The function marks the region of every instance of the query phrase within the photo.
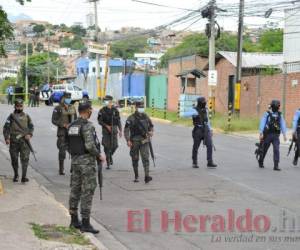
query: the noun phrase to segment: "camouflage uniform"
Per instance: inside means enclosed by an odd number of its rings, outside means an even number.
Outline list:
[[[99,111],[98,116],[98,122],[102,127],[102,144],[104,147],[104,151],[106,155],[107,163],[108,166],[112,165],[113,162],[112,157],[118,147],[118,131],[122,131],[121,121],[119,112],[116,107],[112,107],[111,109],[107,107],[104,107]],[[112,133],[107,130],[106,126],[112,126]]]
[[[70,146],[70,150],[72,157],[71,166],[72,170],[71,181],[71,190],[69,202],[69,210],[71,215],[77,213],[79,202],[81,202],[81,214],[83,219],[89,219],[91,211],[93,196],[97,185],[96,176],[96,157],[100,156],[100,152],[97,148],[95,142],[95,129],[92,123],[84,119],[80,118],[74,122],[70,125],[69,132],[69,138]],[[83,143],[72,141],[70,132],[74,126],[80,126],[78,139]],[[77,146],[82,144],[82,153],[78,152],[75,154],[72,148]]]
[[[77,115],[75,107],[71,105],[66,106],[63,102],[63,99],[60,104],[54,108],[54,110],[52,116],[52,122],[56,127],[57,125],[57,147],[59,151],[58,157],[59,159],[60,170],[60,174],[63,174],[64,168],[64,161],[66,157],[67,145],[66,139],[67,135],[67,130],[64,126],[64,125],[68,125],[72,122],[77,119]]]
[[[22,178],[26,178],[27,171],[29,160],[30,154],[30,150],[27,145],[25,141],[24,134],[13,119],[11,114],[6,121],[3,129],[3,133],[5,140],[10,140],[10,145],[9,150],[11,158],[11,163],[14,171],[15,177],[18,177],[18,159],[20,154],[20,158],[22,167]],[[28,134],[32,135],[34,130],[34,126],[31,119],[29,115],[23,112],[19,113],[14,112],[14,116],[18,119],[23,128],[27,131]]]
[[[149,177],[149,140],[146,134],[142,130],[138,124],[137,120],[139,120],[147,132],[153,131],[153,126],[151,119],[144,113],[140,113],[136,112],[129,116],[126,122],[124,130],[124,134],[126,141],[132,141],[132,146],[130,150],[130,155],[132,159],[132,163],[134,171],[135,177],[137,180],[138,176],[138,169],[139,155],[141,155],[143,165],[145,173],[145,177]]]

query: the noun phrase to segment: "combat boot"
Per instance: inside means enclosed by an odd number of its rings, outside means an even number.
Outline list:
[[[258,164],[259,162],[259,168],[264,168],[264,164],[263,161],[259,161]]]
[[[146,184],[150,182],[150,180],[151,182],[153,178],[150,176],[146,176],[145,178],[145,182]]]
[[[95,234],[98,234],[99,232],[99,230],[94,229],[92,225],[90,223],[90,218],[86,219],[83,218],[82,220],[82,224],[81,229],[80,227],[81,232],[87,232]]]
[[[135,177],[134,181],[135,183],[139,182],[138,168],[134,168],[134,173]]]
[[[297,166],[298,162],[298,157],[295,157],[293,163],[294,166]]]
[[[14,169],[14,175],[13,182],[18,182],[19,180],[18,170],[15,168]]]
[[[59,160],[59,175],[65,175],[64,170],[64,160]]]
[[[278,165],[278,163],[274,163],[274,169],[272,170],[277,171],[281,171],[281,170]]]
[[[27,174],[27,170],[28,166],[22,166],[22,175],[21,182],[24,183],[29,182],[29,180],[26,176]]]
[[[19,177],[18,174],[15,174],[13,180],[13,182],[18,182],[19,181]]]
[[[81,229],[82,225],[79,219],[77,214],[71,214],[71,222],[69,227],[71,228],[72,227],[77,229]]]
[[[195,168],[199,168],[198,164],[197,163],[193,163],[192,167]]]
[[[26,177],[22,177],[21,180],[22,184],[23,183],[29,182],[29,179]]]
[[[209,161],[207,165],[208,168],[215,168],[218,166],[212,162],[214,161]]]

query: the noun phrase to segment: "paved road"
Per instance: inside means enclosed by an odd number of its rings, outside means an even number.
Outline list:
[[[157,167],[151,169],[154,181],[147,185],[142,182],[136,184],[132,182],[133,174],[127,148],[122,138],[113,169],[104,171],[105,182],[104,201],[98,201],[99,191],[96,191],[93,208],[93,218],[105,228],[98,237],[109,249],[121,249],[117,242],[129,249],[143,250],[156,249],[248,249],[293,249],[300,249],[300,232],[279,232],[281,226],[291,226],[293,217],[296,224],[300,229],[300,183],[300,168],[291,166],[291,159],[286,158],[287,146],[282,146],[281,172],[274,172],[270,154],[267,160],[265,169],[258,169],[254,156],[254,140],[233,136],[215,135],[214,140],[217,149],[215,160],[220,166],[214,170],[207,169],[205,160],[201,165],[200,169],[191,169],[191,128],[155,123],[155,135],[153,142],[157,157]],[[52,107],[41,107],[27,109],[35,124],[35,133],[33,144],[37,152],[38,162],[31,161],[31,165],[39,174],[31,173],[42,184],[55,194],[56,199],[67,206],[69,190],[69,174],[63,177],[58,175],[56,140],[56,129],[50,122]],[[128,232],[128,211],[143,211],[148,209],[152,216],[147,217],[151,223],[147,232]],[[231,224],[228,215],[230,208],[234,211],[235,221],[239,215],[245,215],[247,209],[252,210],[252,232],[242,234],[236,227],[233,232],[229,230]],[[167,212],[170,219],[174,218],[175,210],[181,214],[181,230],[174,228],[174,223],[169,221],[167,232],[162,231],[162,211]],[[4,105],[0,105],[0,120],[2,124],[11,109]],[[268,224],[270,220],[271,226],[267,232],[262,233],[256,232]],[[203,148],[199,158],[204,160],[205,156]],[[144,217],[135,216],[142,219],[140,225],[144,227]],[[96,111],[91,120],[96,121]],[[135,220],[135,230],[139,226]],[[99,135],[101,128],[97,125]],[[188,232],[193,229],[197,232]]]

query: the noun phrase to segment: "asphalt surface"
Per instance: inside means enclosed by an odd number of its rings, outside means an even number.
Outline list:
[[[155,132],[153,143],[156,155],[156,167],[151,166],[151,174],[154,180],[149,184],[145,185],[143,181],[143,171],[141,163],[139,168],[141,179],[140,183],[133,183],[133,173],[129,156],[129,152],[123,137],[120,141],[118,150],[114,158],[114,167],[110,170],[104,170],[104,179],[103,201],[99,201],[99,189],[95,192],[92,217],[105,228],[97,237],[110,249],[120,249],[120,245],[130,249],[142,250],[167,249],[217,249],[279,249],[300,249],[300,210],[300,168],[291,165],[292,158],[286,158],[287,146],[281,145],[281,172],[273,172],[272,149],[269,153],[266,160],[265,169],[259,169],[254,156],[254,140],[236,136],[222,135],[218,134],[214,135],[214,142],[217,150],[214,154],[215,161],[218,165],[218,169],[206,169],[206,162],[205,149],[201,146],[199,157],[201,163],[199,169],[192,169],[191,164],[191,128],[170,125],[155,122]],[[56,142],[56,129],[51,123],[51,116],[53,107],[25,108],[30,115],[35,125],[35,131],[32,143],[37,152],[38,161],[31,160],[31,165],[39,174],[32,172],[37,181],[54,193],[57,200],[67,207],[68,201],[70,176],[69,172],[70,160],[66,163],[67,176],[58,176],[58,168]],[[234,210],[234,222],[238,222],[238,217],[246,214],[247,209],[252,210],[252,218],[247,223],[247,232],[241,232],[243,228],[230,229],[231,221],[228,217],[228,210]],[[151,214],[148,221],[150,225],[145,228],[144,216],[135,215],[134,230],[141,228],[143,232],[128,232],[128,211],[139,211],[143,214],[145,209]],[[181,227],[175,228],[174,223],[170,220],[166,231],[163,227],[164,210],[168,215],[170,219],[174,219],[174,214],[177,210],[181,215]],[[12,108],[5,105],[0,105],[0,121],[3,125]],[[97,131],[101,138],[101,129],[96,123],[97,110],[92,115],[92,120],[96,125]],[[211,218],[204,221],[200,219],[207,215]],[[259,232],[265,225],[268,230]],[[270,221],[270,228],[266,226]],[[246,219],[241,222],[246,224]]]

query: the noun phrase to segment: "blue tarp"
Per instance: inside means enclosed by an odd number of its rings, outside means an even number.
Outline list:
[[[145,96],[145,85],[146,79],[145,74],[127,74],[127,75],[123,77],[122,84],[122,96],[125,97],[132,97]]]
[[[109,62],[109,66],[112,67],[125,67],[125,60],[110,59]],[[134,61],[132,60],[127,60],[126,62],[126,66],[128,67],[132,67],[134,63]]]

